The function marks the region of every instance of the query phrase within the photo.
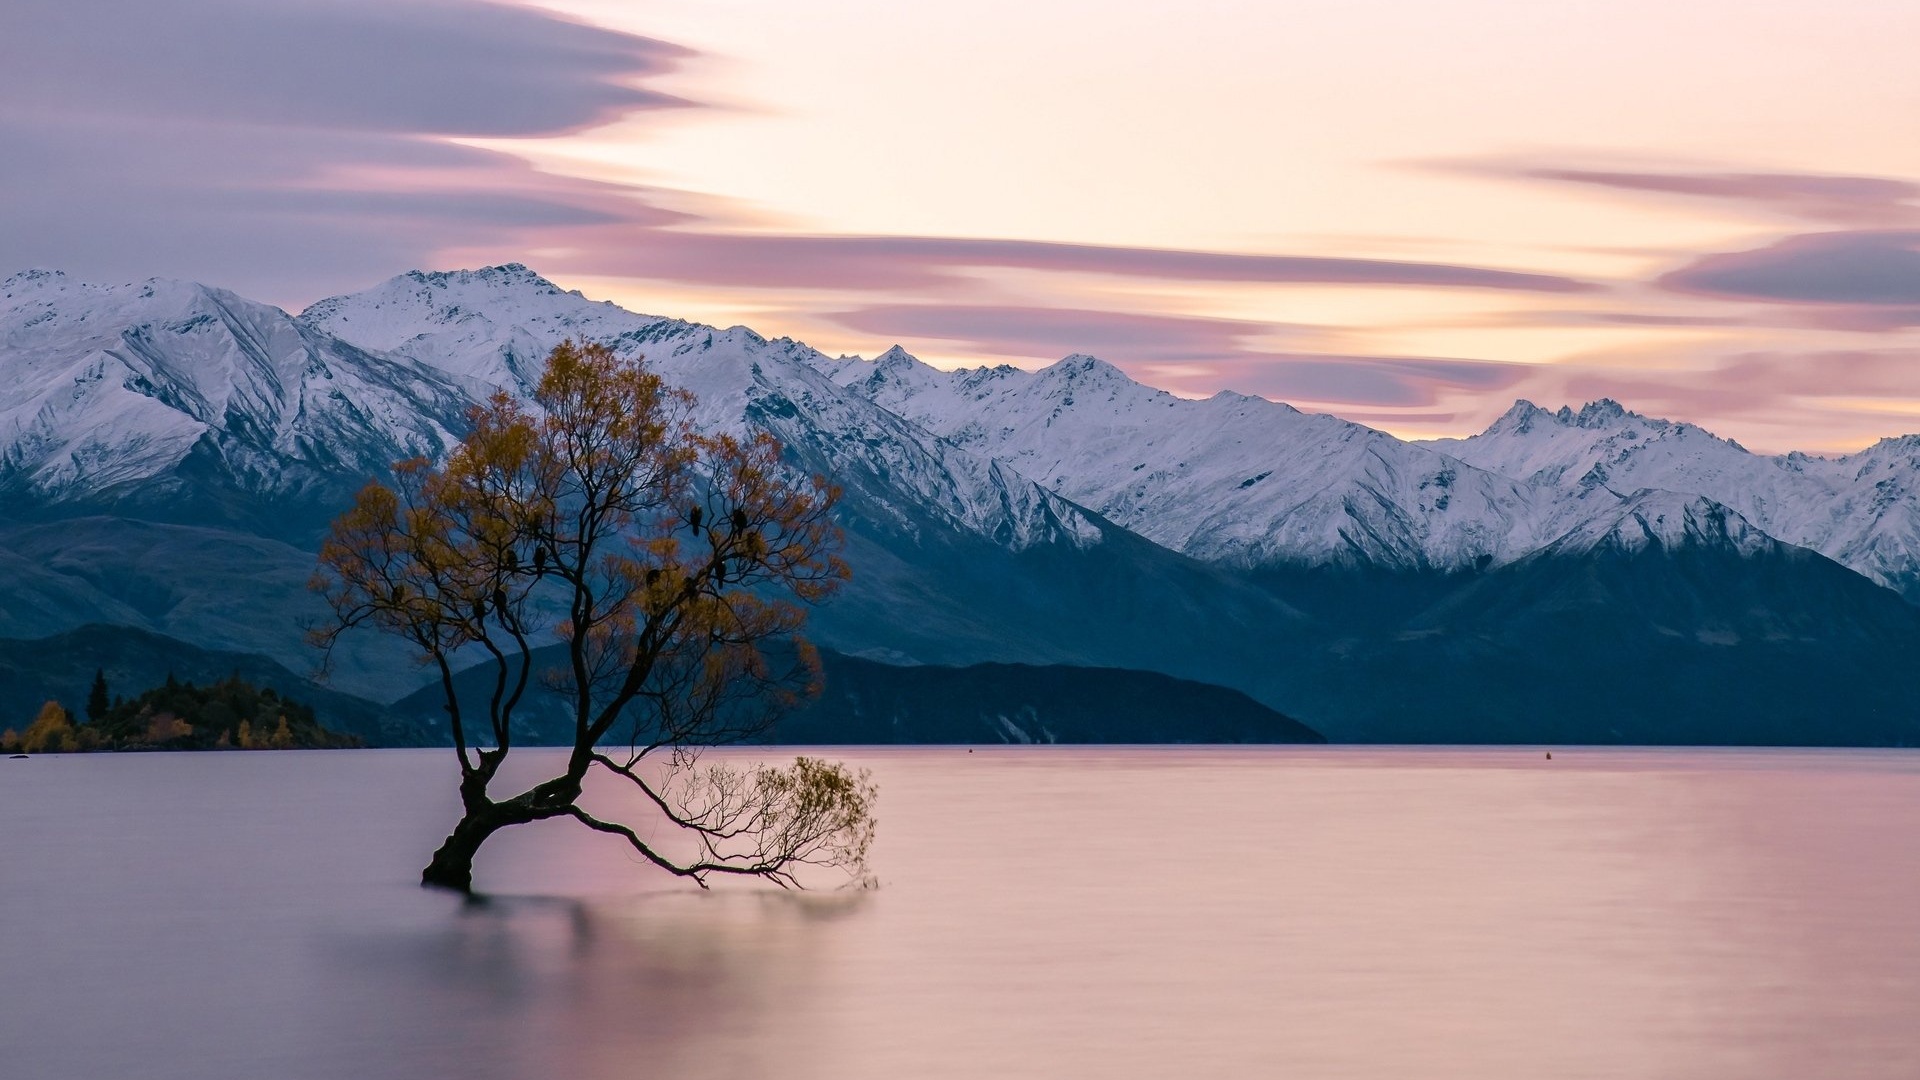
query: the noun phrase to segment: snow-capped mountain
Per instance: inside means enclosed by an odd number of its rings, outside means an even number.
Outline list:
[[[1747,558],[1780,547],[1781,543],[1750,524],[1743,516],[1725,506],[1701,496],[1644,488],[1619,501],[1609,500],[1604,509],[1581,518],[1571,529],[1541,549],[1539,553],[1563,559],[1601,554],[1629,554],[1650,551],[1664,552],[1707,547]]]
[[[173,281],[97,288],[42,271],[0,282],[0,561],[19,586],[0,596],[0,624],[24,638],[99,620],[272,655],[299,667],[313,538],[359,484],[402,456],[443,453],[459,435],[466,407],[496,390],[525,394],[553,345],[568,337],[645,355],[666,378],[695,392],[708,430],[772,429],[799,462],[839,482],[854,579],[811,623],[822,644],[874,658],[947,664],[1011,661],[1137,668],[1232,686],[1341,738],[1794,741],[1852,716],[1839,741],[1920,741],[1920,676],[1882,677],[1920,649],[1920,610],[1859,574],[1920,594],[1920,437],[1892,439],[1846,458],[1761,457],[1691,426],[1638,417],[1608,402],[1552,413],[1523,404],[1475,438],[1415,445],[1346,421],[1230,393],[1192,402],[1140,385],[1093,357],[1073,356],[1043,370],[938,371],[897,348],[874,360],[826,356],[798,342],[646,315],[591,301],[516,265],[450,273],[410,273],[293,316],[222,291]],[[391,699],[413,688],[404,655],[377,648],[351,675],[354,691]],[[1540,720],[1543,694],[1556,697],[1551,730]]]
[[[854,489],[850,508],[899,533],[934,519],[1014,549],[1040,542],[1096,543],[1102,530],[1080,507],[1175,551],[1229,567],[1352,565],[1417,572],[1503,565],[1572,535],[1607,529],[1627,498],[1642,488],[1701,496],[1728,507],[1765,534],[1819,551],[1885,584],[1920,594],[1920,438],[1894,439],[1847,458],[1762,457],[1693,426],[1638,416],[1609,401],[1553,413],[1523,402],[1474,438],[1411,445],[1362,425],[1228,392],[1195,402],[1141,385],[1099,359],[1075,355],[1034,373],[1006,366],[949,372],[927,366],[896,346],[873,361],[828,356],[794,341],[637,313],[566,290],[517,264],[472,271],[404,274],[365,291],[317,302],[298,318],[220,290],[165,280],[105,288],[29,271],[0,283],[0,335],[8,378],[0,393],[0,483],[44,501],[87,502],[134,490],[151,499],[208,484],[279,496],[372,474],[403,455],[439,453],[452,443],[464,407],[497,389],[527,393],[552,345],[570,337],[647,355],[669,379],[696,392],[708,428],[772,427],[803,460]]]
[[[1323,691],[1335,693],[1306,711],[1337,710],[1378,740],[1409,741],[1457,740],[1464,719],[1486,741],[1794,745],[1834,743],[1913,745],[1920,736],[1920,673],[1905,659],[1920,642],[1920,610],[1879,585],[1814,552],[1770,538],[1729,508],[1698,496],[1648,490],[1632,494],[1611,521],[1598,517],[1522,560],[1461,579],[1441,597],[1388,632],[1361,643]]]
[[[1228,392],[1195,402],[1138,384],[1102,360],[1076,355],[1033,373],[1008,366],[946,372],[931,368],[896,346],[870,363],[832,357],[815,361],[838,382],[967,448],[1011,463],[1037,482],[1156,542],[1208,561],[1241,567],[1354,565],[1409,571],[1496,567],[1546,549],[1565,551],[1636,519],[1654,491],[1699,498],[1733,512],[1747,530],[1815,551],[1920,601],[1920,435],[1891,439],[1847,457],[1760,456],[1694,425],[1639,416],[1608,400],[1554,413],[1522,401],[1480,436],[1409,444],[1358,424]],[[1683,531],[1662,541],[1683,544],[1703,539]]]
[[[959,448],[826,379],[805,345],[636,314],[566,293],[518,266],[452,274],[409,274],[367,292],[317,304],[303,320],[213,289],[163,282],[102,289],[48,274],[10,280],[0,373],[16,395],[3,477],[17,496],[0,505],[0,547],[33,581],[32,593],[0,604],[11,632],[30,637],[105,619],[228,647],[223,624],[175,618],[200,603],[239,603],[257,630],[252,645],[298,664],[302,624],[316,615],[301,585],[312,560],[300,553],[361,482],[403,456],[441,453],[455,438],[466,407],[498,387],[520,392],[538,378],[546,351],[563,338],[607,341],[622,351],[643,351],[665,376],[699,395],[699,421],[710,429],[771,428],[806,467],[828,474],[846,490],[839,509],[857,579],[814,622],[824,642],[895,659],[959,662],[993,658],[1142,666],[1217,678],[1253,640],[1246,627],[1291,627],[1297,615],[1260,588],[1222,576],[1089,514],[1003,463]],[[92,535],[109,535],[123,517],[207,528],[157,561],[109,542],[89,545],[85,559],[49,553],[46,537],[81,525]],[[195,599],[206,584],[253,555],[256,535],[289,541],[269,588]],[[90,446],[64,484],[33,483],[72,445]],[[361,692],[390,691],[391,672],[366,670]],[[1176,646],[1139,632],[1135,618],[1172,631]],[[74,381],[92,363],[110,374]]]
[[[1547,410],[1522,400],[1480,435],[1427,444],[1465,461],[1540,489],[1547,497],[1564,499],[1600,487],[1622,492],[1648,488],[1702,496],[1731,508],[1768,536],[1815,551],[1920,601],[1920,436],[1888,439],[1855,454],[1829,459],[1799,453],[1762,456],[1693,425],[1642,416],[1606,399],[1578,409]]]
[[[1920,437],[1892,439],[1847,458],[1763,457],[1693,426],[1639,416],[1607,401],[1551,413],[1523,401],[1480,436],[1414,445],[1351,422],[1229,392],[1194,402],[1139,384],[1097,358],[1076,355],[1033,373],[1006,366],[952,372],[933,369],[896,346],[873,361],[828,356],[790,339],[769,340],[742,326],[723,330],[593,302],[516,264],[471,271],[404,274],[365,291],[317,302],[297,318],[221,290],[177,281],[94,287],[42,270],[0,282],[0,483],[39,502],[108,505],[125,495],[219,506],[235,492],[277,497],[336,491],[407,455],[441,453],[455,439],[465,407],[497,389],[527,393],[552,345],[572,337],[646,355],[667,378],[696,392],[706,428],[771,427],[808,466],[830,473],[849,489],[848,512],[892,534],[912,536],[936,522],[1013,550],[1044,543],[1097,544],[1110,522],[1191,557],[1231,568],[1341,566],[1447,572],[1507,564],[1570,537],[1605,534],[1642,489],[1700,496],[1729,508],[1760,533],[1818,551],[1880,582],[1920,598]]]
[[[845,491],[838,509],[855,572],[851,586],[814,616],[814,628],[835,647],[933,663],[1003,658],[1149,666],[1197,677],[1217,676],[1262,634],[1290,631],[1299,617],[1265,590],[1214,572],[1098,518],[1002,461],[955,444],[827,378],[830,359],[794,340],[766,338],[744,327],[722,329],[632,313],[559,289],[518,265],[468,272],[407,274],[361,293],[319,302],[300,317],[308,327],[436,369],[479,392],[524,389],[540,376],[540,358],[563,339],[606,343],[618,352],[643,354],[663,377],[697,395],[696,421],[708,430],[769,429],[804,466],[832,477]],[[1142,632],[1138,619],[1177,635],[1173,643]]]
[[[883,406],[977,453],[1009,462],[1041,484],[1163,545],[1204,560],[1242,567],[1277,565],[1362,565],[1401,570],[1452,570],[1518,558],[1566,530],[1561,506],[1540,504],[1532,487],[1355,423],[1229,392],[1196,402],[1139,384],[1111,365],[1090,356],[1074,355],[1034,373],[1007,366],[948,372],[936,370],[895,347],[870,364],[828,361],[832,376]]]
[[[379,472],[403,456],[441,453],[456,440],[451,431],[466,401],[459,389],[430,368],[353,348],[298,323],[278,309],[198,284],[159,280],[124,286],[87,286],[54,271],[19,273],[0,283],[0,484],[17,495],[54,503],[97,501],[132,492],[145,499],[211,497],[234,491],[260,496],[286,496]]]
[[[857,512],[873,515],[895,531],[913,532],[929,516],[1016,550],[1042,542],[1098,543],[1101,530],[1078,508],[991,458],[968,452],[835,385],[816,368],[820,353],[789,339],[771,341],[742,326],[726,330],[634,313],[563,290],[518,264],[475,271],[405,274],[363,292],[320,301],[299,316],[303,326],[433,369],[468,386],[476,398],[497,388],[524,394],[539,380],[545,356],[563,340],[605,343],[619,352],[644,354],[663,378],[696,394],[699,425],[712,432],[767,427],[807,466],[832,476],[854,496]]]
[[[411,271],[363,291],[317,301],[299,315],[301,324],[366,349],[413,360],[463,382],[479,396],[502,388],[525,395],[539,379],[547,353],[562,340],[591,341],[642,348],[664,335],[709,331],[680,321],[632,313],[609,302],[589,302],[579,292],[563,290],[522,265],[510,264],[468,271],[436,272]]]

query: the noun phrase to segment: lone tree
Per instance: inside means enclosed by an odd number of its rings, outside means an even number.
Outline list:
[[[500,828],[564,816],[623,839],[648,862],[706,886],[713,875],[752,875],[793,887],[805,865],[835,867],[863,881],[876,791],[866,772],[802,757],[786,768],[703,764],[698,748],[752,738],[802,695],[817,692],[818,656],[798,635],[807,604],[829,596],[848,575],[828,513],[838,493],[822,478],[795,475],[771,434],[704,436],[692,426],[693,397],[603,346],[564,344],[553,350],[530,407],[502,393],[470,411],[470,434],[441,466],[419,459],[399,463],[391,484],[370,483],[331,528],[314,582],[335,616],[313,634],[328,656],[341,634],[363,625],[406,639],[438,673],[459,762],[463,816],[423,872],[423,884],[470,892],[474,854]],[[571,750],[560,774],[502,799],[489,790],[513,745],[513,717],[533,689],[556,693],[572,720]],[[627,799],[672,826],[669,841],[582,808],[583,785],[596,772],[638,797]],[[456,654],[479,657],[489,681],[484,706],[456,692]]]

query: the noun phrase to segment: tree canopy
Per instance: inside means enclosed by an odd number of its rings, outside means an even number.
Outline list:
[[[694,397],[667,385],[639,359],[623,359],[604,346],[563,344],[554,350],[530,403],[499,393],[471,412],[466,440],[443,462],[401,461],[390,482],[370,483],[330,530],[314,583],[335,615],[314,637],[329,653],[342,634],[365,627],[405,640],[439,676],[458,761],[464,816],[423,873],[423,883],[470,891],[473,854],[499,828],[562,816],[622,838],[650,863],[705,884],[715,875],[752,875],[795,886],[803,866],[828,866],[864,879],[875,789],[867,775],[805,757],[784,768],[702,763],[701,748],[748,738],[817,686],[818,658],[799,636],[807,605],[827,598],[848,575],[829,514],[838,492],[824,479],[790,469],[771,434],[703,434],[693,426]],[[573,718],[572,747],[558,776],[498,800],[489,789],[513,746],[512,715],[530,692],[559,694]],[[687,842],[658,845],[627,824],[591,813],[580,804],[590,774],[619,783]],[[452,674],[475,656],[493,673],[485,708],[463,708]],[[558,640],[565,661],[536,672],[532,650]]]

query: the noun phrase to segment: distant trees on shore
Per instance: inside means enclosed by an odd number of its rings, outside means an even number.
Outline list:
[[[58,701],[48,701],[22,733],[10,728],[0,733],[0,753],[65,753],[104,750],[176,750],[338,748],[363,745],[359,739],[329,730],[319,724],[309,706],[233,676],[203,688],[173,679],[130,700],[110,698],[104,672],[97,672],[89,694],[86,720],[76,720]]]

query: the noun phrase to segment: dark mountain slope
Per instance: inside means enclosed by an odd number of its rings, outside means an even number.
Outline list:
[[[1447,596],[1392,629],[1341,639],[1296,679],[1310,689],[1304,705],[1336,740],[1395,741],[1802,745],[1920,745],[1920,612],[1893,593],[1819,555],[1748,531],[1735,515],[1707,503],[1668,514],[1673,536],[1632,539],[1637,525],[1553,547],[1504,568],[1459,579]]]
[[[764,741],[793,744],[882,744],[1048,742],[1082,743],[1321,742],[1319,733],[1232,690],[1147,672],[1054,665],[987,664],[964,667],[890,665],[822,650],[824,685],[822,697],[781,719]],[[516,737],[531,743],[564,743],[570,739],[570,720],[555,698],[535,692],[517,713]],[[444,716],[439,686],[427,686],[392,706],[396,713],[424,724]],[[456,681],[464,712],[482,711],[493,682],[486,672],[468,671]],[[536,654],[536,670],[559,663],[557,646]]]

